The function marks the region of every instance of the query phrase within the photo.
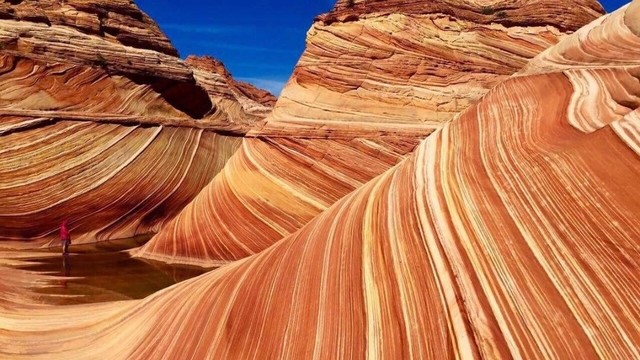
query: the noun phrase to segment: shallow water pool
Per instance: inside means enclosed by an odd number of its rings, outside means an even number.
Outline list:
[[[16,268],[34,272],[42,276],[43,281],[35,284],[32,289],[37,295],[37,301],[46,304],[59,305],[92,303],[136,299],[141,299],[177,283],[202,274],[210,270],[201,268],[177,265],[169,265],[157,262],[132,258],[127,252],[115,251],[107,252],[94,250],[89,252],[73,253],[65,256],[43,252],[41,257],[36,253],[21,262]]]

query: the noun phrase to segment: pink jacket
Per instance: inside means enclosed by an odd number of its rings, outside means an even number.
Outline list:
[[[66,220],[62,222],[60,229],[60,239],[64,241],[65,240],[70,240],[70,235],[69,231],[67,227],[67,222]]]

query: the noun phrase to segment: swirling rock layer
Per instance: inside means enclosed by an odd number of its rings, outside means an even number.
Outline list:
[[[369,131],[383,130],[413,134],[435,129],[475,102],[489,90],[525,65],[532,58],[545,49],[557,43],[566,31],[574,31],[603,14],[598,2],[579,0],[561,4],[555,1],[370,1],[340,1],[333,11],[319,17],[308,34],[307,47],[262,134],[280,134],[292,129],[310,136],[331,132],[335,129]]]
[[[137,48],[154,50],[167,55],[177,56],[177,52],[170,42],[155,23],[144,13],[138,9],[132,1],[126,0],[63,0],[8,0],[0,3],[0,18],[35,24],[44,24],[48,26],[62,26],[71,27],[85,34],[96,35],[100,36],[108,41]]]
[[[266,93],[235,82],[224,68],[210,69],[180,60],[169,41],[152,21],[129,1],[19,1],[0,3],[0,184],[0,240],[32,240],[37,245],[50,244],[62,219],[69,219],[75,243],[127,237],[158,232],[163,223],[175,216],[183,208],[213,179],[240,144],[240,137],[268,113],[270,101]],[[205,80],[217,77],[223,80],[211,83]]]
[[[637,299],[640,295],[640,230],[636,225],[640,204],[636,183],[640,175],[640,158],[633,144],[639,143],[637,107],[596,131],[586,132],[571,125],[572,103],[592,95],[583,88],[590,76],[603,80],[610,91],[638,96],[634,83],[626,80],[640,68],[640,57],[621,67],[605,58],[583,67],[519,76],[504,82],[461,116],[429,137],[407,159],[335,204],[298,231],[259,254],[231,264],[140,301],[64,309],[1,313],[0,354],[16,358],[51,358],[51,350],[60,358],[101,356],[137,359],[192,356],[198,358],[333,358],[525,359],[572,358],[632,359],[640,357],[640,316]],[[592,28],[572,51],[574,57],[588,49],[635,52],[640,40],[621,18],[640,18],[640,6],[624,8]],[[612,101],[607,96],[595,96],[592,100],[605,109]],[[623,43],[608,39],[626,33]]]
[[[206,185],[221,168],[239,144],[240,139],[221,136],[200,129],[128,126],[80,121],[62,121],[32,130],[16,132],[3,137],[0,161],[0,227],[1,238],[14,240],[56,237],[55,231],[63,218],[71,219],[75,242],[91,241],[96,239],[121,238],[158,231],[162,222],[182,208]]]
[[[401,139],[394,137],[378,139],[326,140],[286,138],[264,139],[245,139],[240,149],[229,161],[223,170],[174,221],[170,222],[163,230],[141,249],[135,252],[137,256],[168,262],[175,262],[205,266],[216,266],[260,252],[285,236],[296,231],[341,198],[396,164],[418,144],[417,138]]]
[[[575,5],[584,9],[579,16],[571,12],[547,21],[558,21],[557,26],[505,26],[495,23],[477,24],[462,5],[453,8],[455,16],[429,12],[439,10],[424,2],[426,10],[418,13],[409,9],[410,4],[396,4],[393,13],[379,11],[365,14],[360,18],[328,23],[322,15],[309,32],[306,50],[272,113],[263,125],[252,129],[242,147],[218,177],[198,195],[192,204],[135,255],[147,258],[206,266],[215,266],[257,253],[298,229],[333,203],[397,163],[413,150],[418,142],[476,101],[495,85],[521,69],[532,58],[564,36],[561,24],[570,23],[573,30],[595,17],[599,5],[594,2],[576,1]],[[471,2],[464,2],[465,6],[479,8]],[[506,7],[514,4],[506,1],[499,3]]]

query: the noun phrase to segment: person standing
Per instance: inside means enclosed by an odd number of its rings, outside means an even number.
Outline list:
[[[62,223],[60,227],[60,240],[61,240],[63,244],[63,255],[68,255],[68,248],[71,242],[70,233],[68,229],[68,222],[65,218]]]

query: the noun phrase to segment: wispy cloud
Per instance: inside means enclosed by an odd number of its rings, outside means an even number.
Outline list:
[[[263,46],[243,45],[219,42],[209,41],[197,41],[192,43],[213,48],[235,50],[239,50],[247,52],[267,52],[272,53],[295,54],[301,54],[300,50],[296,49],[290,49],[272,48]]]
[[[188,33],[209,34],[218,34],[241,33],[253,30],[244,26],[224,26],[206,25],[202,25],[183,23],[170,23],[168,24],[162,24],[161,28],[165,30],[171,30],[175,31]]]
[[[266,79],[262,78],[238,78],[238,80],[250,83],[254,85],[259,88],[267,90],[273,94],[279,96],[283,88],[287,81],[287,80]]]
[[[161,28],[165,30],[171,30],[186,33],[213,34],[229,34],[252,33],[259,33],[265,30],[257,26],[247,25],[215,25],[201,24],[179,23],[166,23],[161,25]],[[278,27],[276,31],[283,32],[288,32],[303,35],[305,33],[298,28],[290,27]]]
[[[257,62],[233,62],[233,66],[240,68],[252,69],[271,70],[276,70],[276,73],[285,73],[289,74],[293,71],[295,63],[292,64],[287,62],[287,63],[280,62],[274,63],[270,63],[255,61]]]

